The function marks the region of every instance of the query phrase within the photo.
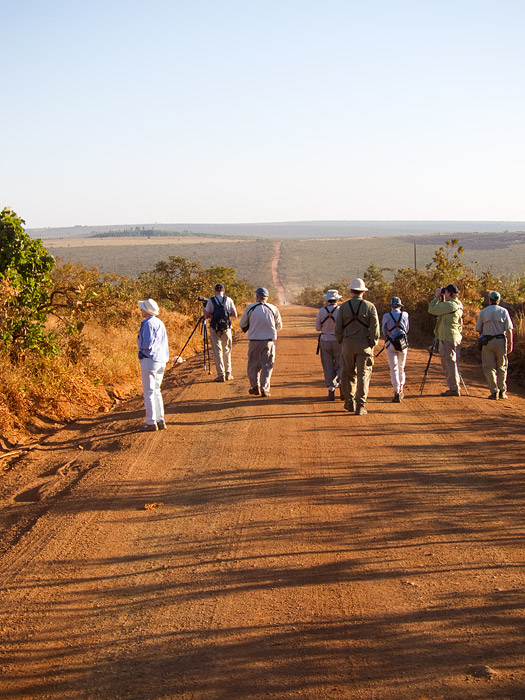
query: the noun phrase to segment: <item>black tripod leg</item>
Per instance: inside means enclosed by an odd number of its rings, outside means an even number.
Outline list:
[[[186,342],[183,347],[180,351],[178,355],[178,357],[182,357],[182,354],[192,338],[200,324],[202,319],[202,316],[197,322]]]

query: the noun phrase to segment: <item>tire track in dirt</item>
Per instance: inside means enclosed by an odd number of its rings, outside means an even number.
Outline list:
[[[285,304],[290,303],[287,297],[287,293],[286,289],[282,283],[279,273],[279,268],[281,256],[282,245],[282,241],[277,241],[274,246],[274,252],[271,265],[273,285],[277,291],[277,297],[276,304]]]

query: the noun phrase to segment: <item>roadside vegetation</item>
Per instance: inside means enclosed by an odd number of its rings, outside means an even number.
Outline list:
[[[57,263],[39,240],[31,239],[24,231],[24,221],[7,207],[0,214],[0,341],[3,347],[0,359],[0,431],[3,447],[31,432],[41,432],[50,424],[71,420],[91,410],[106,410],[111,404],[140,389],[136,344],[136,338],[141,319],[137,303],[138,299],[153,298],[159,303],[168,332],[172,358],[180,351],[203,310],[199,296],[210,297],[216,281],[222,281],[239,308],[252,299],[254,287],[247,282],[239,281],[233,268],[224,266],[204,267],[200,264],[175,255],[159,261],[151,271],[144,272],[134,279],[113,274],[103,274],[96,268],[73,262]],[[185,360],[202,344],[201,336],[196,333],[185,353]]]
[[[369,290],[365,296],[376,305],[380,316],[389,309],[389,300],[395,295],[402,299],[405,309],[410,315],[411,330],[410,335],[412,343],[432,344],[434,320],[428,312],[428,303],[434,297],[435,289],[453,282],[459,287],[461,300],[464,306],[463,353],[476,352],[476,340],[475,323],[481,309],[488,304],[488,296],[491,290],[498,290],[502,296],[502,305],[509,309],[514,325],[514,351],[509,357],[510,375],[525,385],[525,275],[497,276],[489,269],[479,274],[463,261],[464,250],[457,239],[450,239],[435,251],[431,261],[423,269],[403,268],[396,270],[380,267],[372,262],[364,274],[364,280]],[[318,308],[323,305],[322,295],[330,288],[337,288],[345,301],[350,295],[346,288],[352,279],[344,277],[324,286],[311,286],[304,289],[296,298],[297,303]]]

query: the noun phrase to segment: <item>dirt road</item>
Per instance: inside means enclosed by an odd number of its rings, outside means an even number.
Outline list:
[[[2,474],[2,525],[0,698],[5,699],[156,699],[205,700],[306,698],[310,700],[524,699],[525,693],[523,618],[525,575],[523,564],[524,399],[513,394],[508,401],[490,402],[477,368],[464,370],[471,397],[438,398],[444,384],[436,362],[423,399],[417,395],[427,353],[410,350],[406,401],[394,405],[384,352],[374,369],[367,417],[344,413],[341,402],[327,403],[312,326],[315,311],[285,306],[270,399],[248,396],[245,378],[246,340],[234,345],[235,382],[213,384],[196,359],[171,372],[166,382],[169,429],[159,433],[137,434],[143,415],[140,400],[133,401],[117,412],[72,424]]]

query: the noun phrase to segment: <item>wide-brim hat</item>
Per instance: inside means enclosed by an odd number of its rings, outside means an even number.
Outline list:
[[[390,306],[395,307],[401,307],[403,306],[402,302],[400,298],[396,296],[393,296],[390,302]]]
[[[348,290],[357,291],[368,291],[368,289],[365,284],[363,279],[359,278],[354,278],[350,284],[347,288]]]
[[[333,300],[337,300],[343,297],[338,293],[338,290],[334,289],[330,289],[323,295],[323,299],[330,301]]]
[[[149,299],[142,301],[138,302],[139,307],[150,315],[155,316],[159,314],[160,310],[158,305],[153,299],[149,298]]]
[[[257,288],[255,293],[256,295],[257,296],[267,298],[269,295],[268,289],[260,287],[258,288]]]

